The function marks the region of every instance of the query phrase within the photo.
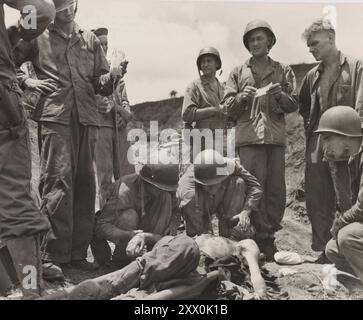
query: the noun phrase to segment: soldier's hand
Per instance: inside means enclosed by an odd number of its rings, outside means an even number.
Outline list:
[[[110,70],[110,72],[114,77],[118,79],[118,82],[127,72],[127,63],[125,66],[122,62],[120,65],[116,67],[112,67]]]
[[[135,258],[143,254],[144,248],[146,247],[145,238],[143,234],[144,233],[137,233],[129,242],[126,249],[126,253],[129,257],[134,258]]]
[[[276,83],[272,85],[271,86],[267,92],[268,95],[276,96],[274,97],[278,99],[281,97],[282,89],[281,85],[278,83]]]
[[[31,90],[35,90],[41,92],[41,93],[46,95],[56,91],[58,88],[56,81],[49,79],[42,80],[34,79],[28,78],[30,79],[25,80],[24,84],[27,89]]]
[[[251,86],[246,86],[243,91],[238,94],[237,98],[239,102],[245,104],[251,101],[255,95],[257,89],[255,87]]]
[[[251,224],[250,217],[251,212],[248,210],[243,210],[239,215],[239,221],[238,226],[239,224],[244,232],[248,230],[249,229]]]

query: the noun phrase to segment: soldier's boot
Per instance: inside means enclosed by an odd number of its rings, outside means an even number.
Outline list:
[[[37,299],[42,295],[43,289],[42,273],[40,253],[40,236],[34,236],[30,237],[25,237],[6,241],[6,244],[13,262],[13,265],[16,271],[20,284],[20,288],[23,294],[23,299],[26,300]]]

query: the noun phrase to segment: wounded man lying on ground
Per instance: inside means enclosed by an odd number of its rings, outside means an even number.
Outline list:
[[[259,250],[257,245],[252,239],[246,239],[238,242],[225,238],[205,234],[196,237],[195,241],[189,237],[181,234],[176,236],[152,236],[149,241],[156,242],[151,251],[142,254],[140,250],[134,249],[143,247],[145,239],[141,236],[136,236],[130,243],[126,253],[137,258],[124,268],[98,278],[87,280],[73,287],[44,298],[47,299],[70,299],[98,300],[111,299],[121,300],[128,299],[169,300],[199,298],[208,296],[237,300],[266,299],[281,299],[285,298],[275,289],[267,288],[259,267]]]
[[[133,174],[125,176],[116,181],[110,188],[106,203],[99,213],[96,222],[94,238],[91,244],[92,251],[96,261],[99,265],[108,264],[111,259],[111,251],[107,241],[114,243],[115,247],[111,261],[118,266],[124,266],[131,262],[135,255],[140,255],[146,249],[150,249],[163,235],[175,235],[180,222],[175,194],[177,188],[179,171],[177,165],[151,164],[145,164],[139,174]]]
[[[87,280],[72,288],[67,288],[64,292],[56,294],[50,297],[45,297],[45,299],[63,299],[76,300],[80,299],[89,300],[104,300],[113,298],[126,293],[133,288],[138,288],[142,290],[148,289],[151,286],[159,285],[161,287],[167,285],[168,282],[177,279],[183,279],[196,269],[198,265],[200,257],[200,252],[195,240],[184,235],[172,236],[159,236],[153,235],[149,240],[149,244],[153,246],[152,250],[142,254],[141,250],[136,249],[142,247],[145,239],[141,236],[136,236],[130,243],[130,247],[126,250],[130,256],[136,259],[126,266],[119,270],[95,279]]]

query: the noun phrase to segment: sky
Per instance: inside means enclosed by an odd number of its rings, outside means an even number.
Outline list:
[[[322,1],[318,3],[310,1],[300,2],[276,2],[270,1],[246,2],[239,0],[220,1],[216,0],[212,1],[196,0],[192,1],[170,0],[159,1],[155,0],[134,1],[122,0],[79,0],[79,7],[76,22],[86,29],[101,27],[109,27],[109,54],[115,48],[123,49],[129,61],[128,72],[125,77],[129,99],[132,104],[148,101],[154,101],[168,98],[171,90],[175,90],[182,96],[187,85],[198,76],[196,61],[199,50],[206,46],[215,46],[221,54],[223,74],[217,78],[221,81],[225,81],[233,67],[244,62],[250,55],[243,45],[242,38],[245,25],[253,19],[263,19],[269,22],[277,36],[277,42],[269,54],[273,59],[289,64],[314,61],[301,37],[304,30],[313,20],[328,15],[335,18],[338,48],[347,54],[363,59],[363,2],[347,3]],[[8,25],[16,21],[18,13],[11,9],[6,9],[6,21]]]

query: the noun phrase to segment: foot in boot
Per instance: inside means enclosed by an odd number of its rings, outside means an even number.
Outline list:
[[[325,254],[325,252],[322,252],[319,256],[315,261],[316,264],[331,264],[331,263],[328,259]]]
[[[57,281],[64,281],[64,275],[61,267],[56,264],[52,262],[46,262],[42,264],[43,278],[45,280],[50,282]]]
[[[72,267],[89,271],[93,271],[97,269],[97,266],[94,264],[89,262],[85,259],[81,260],[73,260],[71,263]]]
[[[278,253],[278,250],[275,244],[274,238],[269,238],[265,239],[262,239],[258,241],[258,245],[261,252],[264,256],[264,260],[267,262],[275,261],[274,260],[274,256],[277,251]]]

